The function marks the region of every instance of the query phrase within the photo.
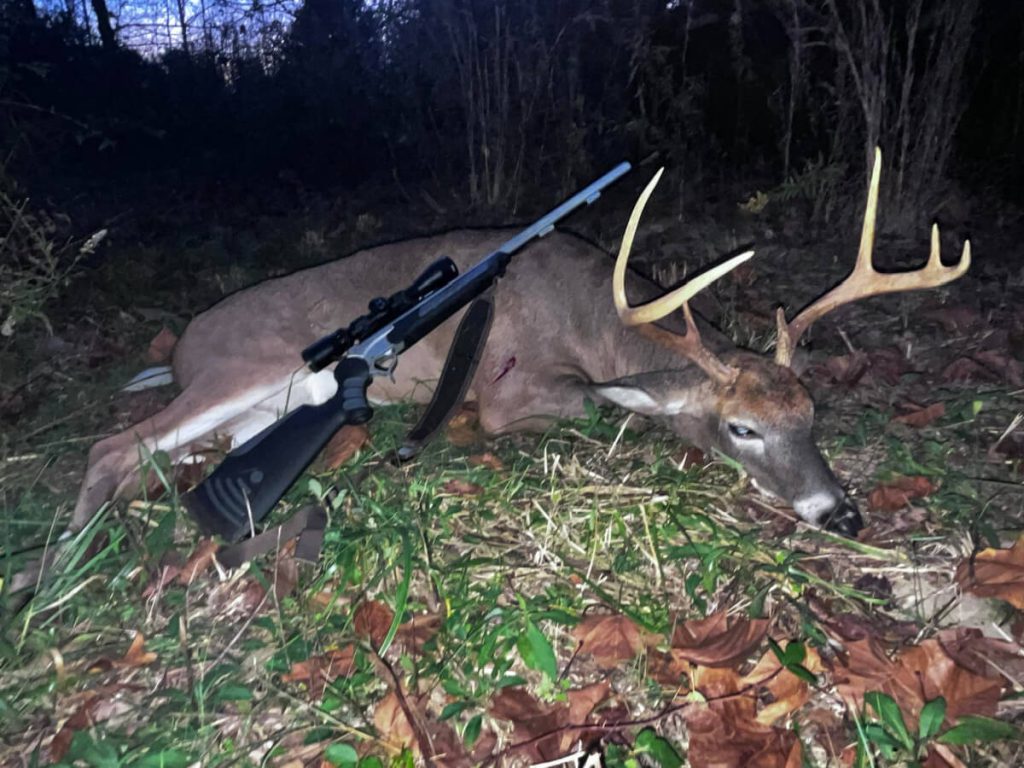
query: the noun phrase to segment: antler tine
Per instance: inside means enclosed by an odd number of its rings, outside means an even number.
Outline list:
[[[753,256],[754,251],[748,251],[735,256],[697,276],[678,288],[645,304],[634,307],[629,306],[625,291],[625,280],[626,268],[639,222],[649,198],[662,175],[664,168],[660,168],[638,198],[627,224],[613,273],[613,297],[617,313],[624,324],[632,326],[650,323],[663,318],[675,310],[685,305],[688,300],[720,278]]]
[[[970,241],[965,241],[962,254],[957,264],[948,267],[943,265],[941,259],[938,226],[933,224],[928,262],[920,269],[894,273],[880,273],[873,268],[872,259],[876,225],[881,166],[881,150],[876,148],[856,264],[847,278],[799,313],[791,323],[786,324],[784,312],[780,309],[777,314],[778,336],[775,362],[783,367],[791,364],[793,352],[806,329],[818,319],[842,305],[860,299],[884,294],[939,287],[959,278],[968,271],[971,261]]]
[[[673,349],[690,359],[715,380],[724,384],[733,382],[738,374],[736,369],[725,364],[703,344],[688,304],[690,298],[753,256],[753,251],[748,251],[733,257],[705,272],[665,295],[642,305],[631,308],[625,294],[625,279],[626,267],[639,222],[646,204],[663,173],[661,167],[638,198],[627,224],[613,273],[613,297],[616,310],[624,325],[635,326],[644,335],[658,343]],[[685,335],[679,335],[651,324],[679,308],[683,310],[687,328]]]

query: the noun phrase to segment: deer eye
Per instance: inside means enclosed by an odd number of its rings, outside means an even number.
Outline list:
[[[759,438],[760,436],[756,431],[744,425],[736,423],[728,423],[728,429],[732,435],[738,438],[747,440]]]

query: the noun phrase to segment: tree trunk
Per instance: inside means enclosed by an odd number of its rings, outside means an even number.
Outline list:
[[[92,7],[96,16],[97,25],[103,49],[108,51],[115,49],[117,45],[112,24],[109,10],[105,0],[91,0]]]

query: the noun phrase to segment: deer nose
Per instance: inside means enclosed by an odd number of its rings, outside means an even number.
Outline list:
[[[856,538],[858,533],[864,526],[862,518],[856,505],[845,493],[839,504],[821,519],[821,524],[826,530],[833,531],[849,538]]]
[[[863,528],[863,522],[857,506],[840,488],[837,493],[822,491],[804,496],[793,501],[793,506],[798,515],[803,519],[821,526],[827,530],[852,538]]]

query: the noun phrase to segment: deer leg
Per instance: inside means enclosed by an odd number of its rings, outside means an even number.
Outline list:
[[[273,422],[285,411],[306,403],[321,402],[332,394],[331,388],[337,388],[327,370],[328,385],[325,389],[322,376],[306,376],[294,382],[288,372],[261,386],[240,387],[238,382],[247,380],[245,376],[235,376],[229,381],[215,379],[194,381],[162,411],[120,433],[100,441],[90,450],[87,469],[69,527],[72,532],[83,529],[104,502],[131,494],[140,485],[140,467],[146,456],[161,450],[169,455],[172,465],[195,453],[195,449],[209,444],[218,436],[231,437],[233,446],[243,442]],[[266,370],[259,377],[266,382]]]

